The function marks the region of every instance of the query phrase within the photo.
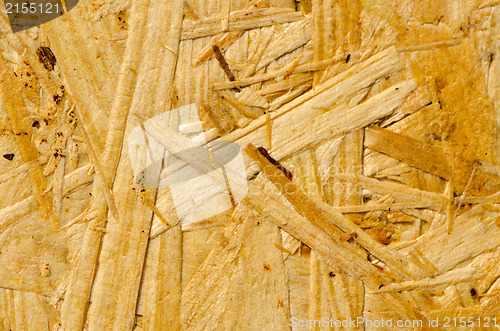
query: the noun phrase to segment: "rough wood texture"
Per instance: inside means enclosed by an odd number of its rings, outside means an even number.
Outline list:
[[[409,321],[404,329],[440,329],[449,317],[449,329],[459,329],[461,317],[475,320],[467,329],[500,325],[500,134],[500,66],[498,48],[500,1],[461,0],[417,1],[405,0],[186,0],[164,1],[134,0],[81,0],[76,7],[59,18],[24,31],[12,33],[6,12],[0,19],[0,330],[386,330],[392,327],[372,325],[376,321]],[[336,323],[357,320],[341,328]]]

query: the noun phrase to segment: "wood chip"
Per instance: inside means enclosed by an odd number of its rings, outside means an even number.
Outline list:
[[[227,29],[223,30],[221,26],[219,17],[212,17],[204,18],[199,21],[189,21],[187,20],[183,23],[182,40],[200,38],[218,34],[224,32],[229,32],[253,29],[259,27],[272,26],[273,22],[280,23],[288,23],[303,19],[303,14],[288,9],[274,8],[256,8],[250,10],[232,11],[229,16],[228,25]]]

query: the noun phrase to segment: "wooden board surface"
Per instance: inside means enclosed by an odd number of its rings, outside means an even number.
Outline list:
[[[0,330],[386,330],[403,321],[402,329],[460,328],[483,329],[500,324],[500,143],[500,55],[498,51],[500,8],[499,1],[287,0],[178,0],[161,2],[145,0],[80,0],[77,6],[59,18],[14,34],[3,6],[0,23]]]

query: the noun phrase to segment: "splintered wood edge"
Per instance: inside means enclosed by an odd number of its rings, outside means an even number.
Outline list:
[[[382,272],[376,267],[361,257],[358,252],[349,244],[339,239],[344,232],[329,222],[329,217],[327,221],[319,208],[306,196],[299,192],[298,187],[264,157],[254,145],[250,144],[243,150],[262,167],[263,174],[285,195],[296,209],[308,219],[307,226],[301,225],[294,220],[290,220],[285,224],[277,220],[277,225],[283,227],[286,231],[289,226],[292,232],[313,248],[318,250],[332,267],[339,265],[349,274],[363,281],[369,288],[376,290],[387,284],[393,283],[395,279],[387,273]],[[408,305],[408,303],[397,295],[386,293],[388,297],[380,296],[396,310],[407,316],[426,318],[417,311],[417,307]],[[293,194],[286,194],[284,189],[285,185],[292,187]],[[252,201],[248,203],[264,204],[258,198],[258,202]],[[262,210],[266,206],[258,206],[256,210]],[[336,236],[337,240],[332,239],[331,235]],[[303,234],[300,229],[307,229]]]

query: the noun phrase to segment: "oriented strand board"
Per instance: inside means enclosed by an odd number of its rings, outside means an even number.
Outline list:
[[[5,12],[0,18],[0,330],[391,330],[375,321],[412,321],[408,329],[439,329],[446,320],[453,329],[460,327],[460,317],[473,320],[472,330],[500,318],[500,263],[499,52],[500,1],[289,0],[80,0],[75,8],[46,24],[13,34]],[[340,326],[334,323],[363,318],[362,322]]]

